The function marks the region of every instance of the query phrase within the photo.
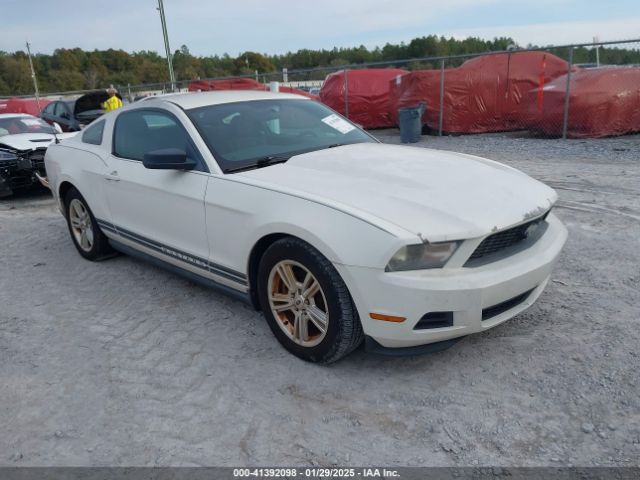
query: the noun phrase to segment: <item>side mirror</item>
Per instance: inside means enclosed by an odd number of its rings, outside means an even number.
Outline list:
[[[68,112],[62,112],[60,115],[61,118],[66,119],[70,119],[70,116]]]
[[[53,122],[53,127],[57,134],[59,134],[63,133],[63,131],[61,127],[57,122]]]
[[[149,152],[144,154],[143,164],[145,168],[150,169],[186,170],[191,170],[195,168],[197,164],[194,160],[187,158],[187,155],[185,151],[178,149],[171,148],[169,149],[162,149]]]

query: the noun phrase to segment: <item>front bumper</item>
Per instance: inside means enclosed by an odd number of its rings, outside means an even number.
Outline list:
[[[3,177],[1,171],[0,174],[0,198],[1,198],[13,195],[13,190],[10,185],[8,180]]]
[[[385,348],[403,348],[439,342],[487,330],[500,324],[531,306],[540,295],[548,282],[553,267],[567,238],[567,230],[555,216],[550,214],[547,220],[549,225],[543,236],[529,248],[504,259],[475,268],[460,267],[418,271],[388,273],[377,269],[340,265],[336,266],[349,288],[359,313],[365,334]],[[413,329],[423,316],[430,312],[453,312],[453,325],[444,327],[418,330]],[[397,323],[375,320],[369,317],[370,312],[407,318],[403,323]]]
[[[39,183],[38,175],[42,176],[46,176],[46,172],[44,164],[44,149],[36,149],[32,151],[24,152],[6,153],[0,160],[0,197],[12,195],[17,190],[25,188],[29,188]]]

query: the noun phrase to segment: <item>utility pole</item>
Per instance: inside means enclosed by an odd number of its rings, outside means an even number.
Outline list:
[[[32,60],[32,58],[30,50],[30,45],[28,41],[27,40],[26,45],[29,61],[31,73],[34,85],[35,93],[36,100],[39,112],[41,110],[40,107],[39,90],[36,76]]]
[[[175,91],[176,84],[174,71],[173,67],[171,51],[170,49],[168,36],[164,11],[163,0],[158,0],[158,6],[157,10],[159,10],[162,27],[166,54],[169,72],[171,87],[171,92]]]
[[[596,66],[599,67],[600,67],[599,48],[598,41],[599,43],[599,38],[596,36],[592,38],[595,45],[596,59]]]

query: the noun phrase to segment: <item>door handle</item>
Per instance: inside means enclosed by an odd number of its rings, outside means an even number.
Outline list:
[[[114,170],[111,173],[107,174],[104,175],[105,180],[112,181],[120,181],[120,177],[118,176],[118,172]]]

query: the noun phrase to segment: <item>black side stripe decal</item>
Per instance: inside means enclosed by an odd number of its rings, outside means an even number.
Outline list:
[[[97,219],[100,228],[108,232],[123,236],[129,240],[144,246],[164,255],[180,260],[193,266],[220,276],[243,285],[248,285],[247,279],[246,275],[223,266],[214,263],[207,260],[164,245],[135,233],[127,230],[105,221]]]

